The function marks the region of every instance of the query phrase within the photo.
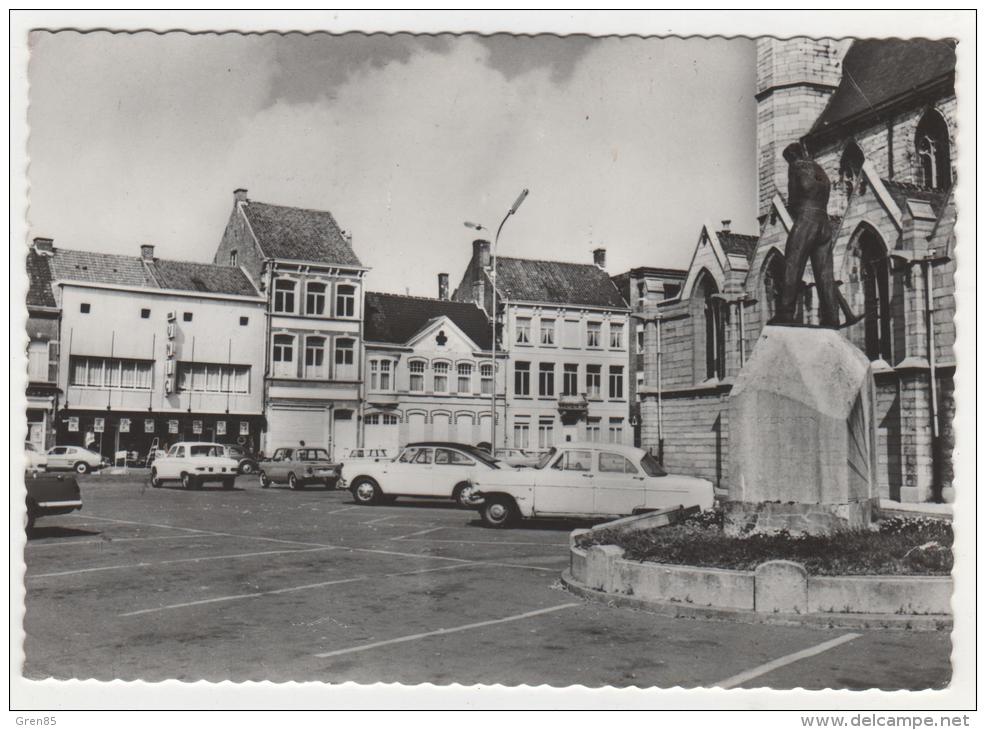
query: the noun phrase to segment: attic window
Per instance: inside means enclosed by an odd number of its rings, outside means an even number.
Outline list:
[[[91,309],[91,304],[84,302],[80,304],[80,311],[82,314],[86,314],[90,313]]]
[[[195,286],[196,290],[206,292],[210,291],[207,285],[203,282],[201,278],[197,277],[191,277],[191,283]]]
[[[140,312],[140,315],[142,319],[149,319],[151,311],[149,308],[142,308]]]
[[[237,250],[230,250],[229,260],[230,266],[237,266]]]
[[[184,312],[183,315],[183,321],[187,322],[191,322],[193,319],[193,313],[191,312]]]

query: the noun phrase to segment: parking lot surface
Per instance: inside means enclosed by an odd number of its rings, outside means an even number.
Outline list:
[[[236,490],[151,488],[140,479],[93,478],[82,481],[83,512],[39,520],[26,545],[25,677],[32,678],[231,680],[501,684],[670,687],[706,686],[917,689],[946,687],[950,676],[948,632],[871,631],[755,625],[671,618],[581,600],[562,589],[558,578],[568,562],[568,532],[579,524],[568,522],[529,522],[509,531],[482,528],[477,513],[438,502],[399,501],[392,505],[356,506],[345,491],[261,489],[255,478],[239,478]]]

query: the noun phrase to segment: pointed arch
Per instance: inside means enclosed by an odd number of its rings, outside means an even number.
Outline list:
[[[695,331],[696,351],[696,373],[704,376],[703,380],[723,379],[725,375],[725,320],[726,314],[722,300],[718,296],[720,289],[713,275],[704,267],[697,275],[692,292],[692,314],[696,321]]]
[[[951,156],[949,130],[946,121],[939,111],[933,108],[929,108],[918,123],[915,140],[915,150],[917,161],[917,181],[926,188],[941,190],[948,188],[951,183]]]
[[[849,249],[855,261],[852,277],[858,287],[857,303],[861,298],[864,315],[864,351],[871,360],[882,360],[890,364],[893,358],[893,331],[889,248],[880,233],[870,224],[863,222],[856,229],[851,237]]]
[[[846,196],[849,197],[858,186],[861,181],[861,174],[865,159],[863,152],[855,140],[850,140],[846,145],[841,156],[839,170],[839,182],[844,187]]]
[[[764,258],[760,276],[760,289],[758,297],[762,303],[763,321],[768,322],[776,315],[779,310],[783,288],[785,260],[783,254],[775,247],[771,247]]]

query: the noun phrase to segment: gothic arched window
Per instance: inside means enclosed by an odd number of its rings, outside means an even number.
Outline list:
[[[780,253],[773,251],[768,254],[764,266],[762,279],[763,285],[762,298],[765,323],[776,316],[780,308],[784,277],[784,258]]]
[[[877,235],[868,229],[861,233],[858,241],[861,269],[861,279],[864,297],[865,327],[865,351],[870,360],[882,359],[890,364],[892,358],[891,315],[889,269],[890,262],[886,247]]]
[[[930,109],[923,116],[917,127],[915,147],[920,171],[920,183],[925,187],[933,189],[945,189],[951,184],[951,161],[948,129],[944,119],[936,110]]]
[[[847,198],[858,186],[864,161],[864,157],[862,151],[855,141],[850,141],[844,150],[841,158],[839,171],[840,181],[845,188]]]
[[[702,302],[701,315],[703,320],[705,360],[705,378],[710,379],[714,378],[723,379],[725,375],[725,326],[723,306],[722,300],[717,296],[718,289],[712,276],[705,271],[695,291],[695,296]]]

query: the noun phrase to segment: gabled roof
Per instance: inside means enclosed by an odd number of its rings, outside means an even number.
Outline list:
[[[268,204],[251,200],[238,205],[247,219],[261,249],[266,257],[352,266],[363,266],[330,212]]]
[[[514,258],[500,256],[497,261],[497,289],[507,300],[556,304],[582,305],[624,309],[628,307],[616,286],[605,271],[593,264],[582,264]]]
[[[364,337],[366,341],[404,345],[434,319],[448,316],[482,351],[491,348],[491,325],[484,311],[471,302],[463,302],[366,291],[364,317]]]
[[[720,244],[725,254],[740,256],[746,259],[748,262],[751,261],[755,252],[759,236],[740,234],[722,230],[717,232],[717,236]]]
[[[146,264],[160,287],[167,289],[195,291],[250,296],[259,296],[258,291],[244,272],[238,267],[223,266],[204,263],[156,259]]]
[[[831,128],[868,111],[889,105],[910,95],[917,89],[948,77],[955,70],[955,42],[950,40],[903,39],[863,39],[854,41],[843,60],[842,81],[809,133],[815,134]]]
[[[26,268],[29,279],[29,286],[26,298],[27,307],[53,307],[57,306],[51,286],[52,278],[50,265],[51,257],[46,255],[39,254],[32,247],[27,254]]]
[[[56,280],[68,280],[128,286],[155,287],[155,283],[144,266],[139,257],[55,248],[51,262],[52,278]]]

